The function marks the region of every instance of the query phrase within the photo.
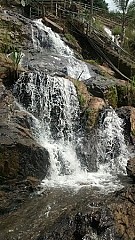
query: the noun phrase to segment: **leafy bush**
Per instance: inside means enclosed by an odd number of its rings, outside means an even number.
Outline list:
[[[115,26],[112,30],[112,34],[115,36],[116,35],[120,35],[121,33],[121,27],[119,26]]]

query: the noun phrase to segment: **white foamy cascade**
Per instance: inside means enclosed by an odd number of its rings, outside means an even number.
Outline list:
[[[120,173],[124,172],[125,174],[127,161],[129,157],[129,153],[126,145],[125,142],[123,131],[123,119],[119,118],[115,111],[110,107],[110,108],[105,110],[105,111],[102,115],[101,120],[100,127],[98,131],[98,140],[97,145],[98,161],[99,169],[105,167],[109,172],[113,174]]]
[[[67,71],[67,75],[73,78],[81,80],[85,80],[90,78],[91,76],[90,72],[86,63],[82,61],[77,59],[74,55],[74,53],[64,42],[60,37],[59,34],[56,33],[51,30],[51,28],[47,27],[43,24],[41,19],[37,19],[39,20],[35,20],[34,23],[36,25],[36,29],[32,27],[32,33],[33,45],[36,50],[40,52],[47,51],[51,51],[51,55],[58,55],[56,56],[58,57],[54,56],[55,61],[57,57],[58,60],[60,56],[61,57],[61,61],[65,61]]]
[[[113,34],[112,33],[112,32],[108,27],[104,26],[104,30],[114,43],[114,38],[115,38]]]
[[[75,87],[68,79],[57,77],[50,77],[43,73],[35,72],[33,73],[23,74],[15,85],[14,91],[20,103],[22,103],[29,112],[35,116],[33,119],[33,131],[36,139],[41,145],[47,149],[50,155],[50,160],[51,166],[47,177],[43,180],[42,185],[45,187],[61,187],[63,186],[75,188],[79,188],[85,186],[95,186],[107,191],[111,191],[120,186],[119,181],[117,178],[117,174],[123,174],[128,156],[127,148],[124,139],[122,125],[122,120],[117,115],[113,109],[108,109],[101,118],[101,122],[97,137],[97,143],[95,143],[97,147],[97,158],[98,172],[88,172],[84,166],[83,169],[77,156],[76,147],[78,140],[76,134],[76,130],[78,130],[79,109],[79,105]]]
[[[75,88],[72,82],[66,79],[58,77],[51,77],[46,75],[42,73],[37,72],[35,73],[30,73],[26,76],[24,73],[17,82],[14,92],[19,92],[19,98],[20,102],[24,102],[24,98],[29,102],[27,105],[27,110],[36,116],[37,120],[34,119],[35,128],[34,133],[36,137],[38,142],[49,151],[50,155],[51,166],[50,173],[50,177],[56,181],[56,176],[65,175],[72,175],[81,171],[81,166],[76,154],[75,147],[75,128],[78,127],[78,119],[79,105]],[[27,83],[25,82],[27,77]]]

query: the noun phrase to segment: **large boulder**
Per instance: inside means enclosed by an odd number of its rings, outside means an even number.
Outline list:
[[[132,178],[135,183],[135,157],[130,159],[129,159],[127,163],[127,168],[126,166],[128,176]]]
[[[113,215],[115,226],[115,228],[117,232],[120,239],[128,240],[131,239],[135,239],[135,186],[133,185],[123,189],[115,194],[115,201],[110,204],[110,208]]]
[[[39,145],[34,138],[32,133],[30,129],[30,126],[32,122],[31,116],[24,110],[20,110],[15,101],[13,96],[11,92],[6,90],[1,81],[0,84],[0,175],[4,178],[19,178],[24,179],[28,176],[36,177],[39,179],[43,179],[46,175],[48,170],[49,164],[49,154],[47,150]]]
[[[87,90],[89,90],[87,84],[86,86],[85,82],[80,81],[76,80],[73,80],[73,82],[76,88],[80,105],[81,111],[81,118],[82,124],[83,126],[84,124],[88,131],[89,130],[95,126],[98,121],[99,115],[99,113],[106,105],[105,101],[102,98],[94,96]]]

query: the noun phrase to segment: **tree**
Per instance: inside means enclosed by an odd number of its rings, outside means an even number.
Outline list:
[[[106,10],[108,10],[108,2],[107,4],[105,0],[93,0],[93,6],[99,8]],[[87,4],[91,5],[92,0],[74,0],[76,1],[80,1]]]
[[[135,22],[135,1],[132,2],[128,5],[127,14],[128,25],[132,27],[134,30]]]
[[[124,44],[125,30],[126,16],[128,10],[129,2],[131,0],[113,0],[116,5],[118,8],[122,13],[122,20],[121,35],[121,40],[122,46]]]
[[[108,2],[107,4],[105,0],[95,0],[93,3],[94,7],[101,8],[105,10],[108,10]]]

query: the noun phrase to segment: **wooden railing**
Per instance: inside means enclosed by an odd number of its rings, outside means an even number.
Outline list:
[[[71,23],[74,24],[80,29],[80,31],[88,37],[92,37],[96,39],[100,44],[103,48],[106,47],[107,47],[118,55],[119,58],[122,58],[130,64],[135,66],[135,58],[125,50],[119,45],[118,45],[103,31],[101,31],[95,27],[94,26],[94,22],[92,25],[91,22],[90,15],[86,14],[85,15],[85,11],[84,7],[82,10],[82,4],[79,5],[81,5],[81,9],[80,6],[79,6],[76,12],[70,11],[69,8],[67,9],[63,7],[59,4],[57,8],[57,15],[59,12],[63,12],[63,15],[66,15],[71,18],[69,19],[73,22]],[[78,27],[77,25],[78,23]],[[94,16],[93,17],[94,19]]]
[[[66,0],[36,0],[38,1],[27,0],[30,5],[30,16],[31,18],[40,17],[46,16],[46,15],[48,11],[55,15],[57,17],[66,17],[74,24],[78,27],[79,27],[80,31],[88,37],[92,37],[99,42],[102,47],[107,47],[117,54],[119,58],[122,58],[130,64],[135,65],[135,58],[122,48],[115,43],[110,37],[105,34],[105,32],[101,31],[94,26],[94,21],[97,16],[99,16],[100,11],[101,12],[99,8],[94,8],[94,12],[92,17],[90,14],[90,10],[91,6],[87,4],[83,4],[83,3]],[[119,25],[113,20],[109,19],[109,21],[112,21],[113,23]],[[103,17],[107,22],[108,18]],[[93,25],[91,19],[91,18],[93,18]],[[100,15],[101,19],[102,17],[102,13]]]

